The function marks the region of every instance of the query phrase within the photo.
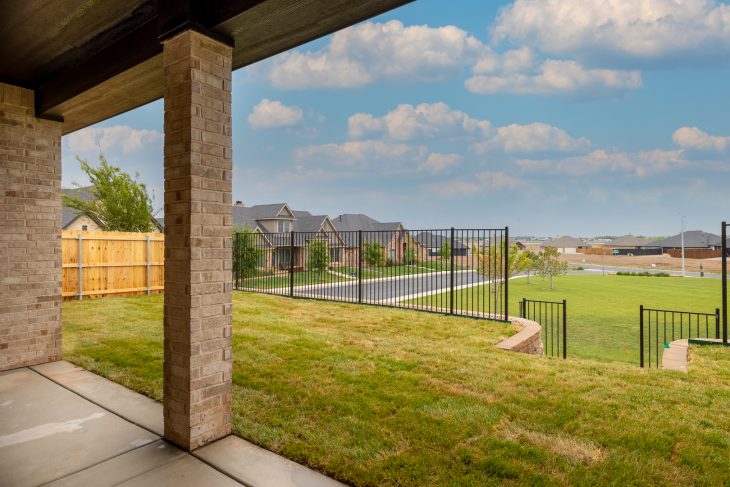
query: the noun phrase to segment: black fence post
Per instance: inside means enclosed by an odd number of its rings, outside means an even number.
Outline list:
[[[728,317],[727,306],[727,224],[724,220],[721,224],[721,237],[722,259],[722,279],[721,277],[722,285],[722,337],[723,345],[727,345],[727,321]]]
[[[526,318],[525,309],[525,298],[522,299],[524,300],[519,301],[519,311],[520,315],[522,318]]]
[[[289,274],[289,278],[290,296],[294,296],[294,231],[290,231],[290,259]]]
[[[562,342],[563,348],[563,359],[567,359],[567,302],[564,298],[562,303],[563,307],[563,317],[562,315],[563,321],[562,325],[563,327],[563,344]]]
[[[357,289],[358,303],[362,303],[362,264],[363,260],[362,255],[363,249],[362,234],[362,230],[358,230],[358,262],[357,285]]]
[[[720,338],[720,309],[716,307],[715,314],[715,338],[718,339]]]
[[[504,268],[504,302],[503,306],[504,314],[504,320],[507,321],[509,317],[508,313],[509,303],[509,228],[505,226],[504,237],[505,244],[504,255],[504,261],[505,259]]]
[[[449,310],[450,314],[454,314],[454,259],[455,231],[454,227],[451,227],[450,232],[450,303]]]
[[[232,260],[234,287],[237,291],[241,288],[240,284],[239,267],[238,260],[240,256],[240,233],[236,232],[234,234],[234,246]]]
[[[640,305],[640,367],[644,368],[644,309],[643,305]]]

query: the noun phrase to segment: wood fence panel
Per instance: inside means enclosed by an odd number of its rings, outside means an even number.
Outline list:
[[[99,297],[111,295],[127,295],[159,293],[164,289],[164,235],[159,233],[137,233],[66,230],[62,234],[63,290],[63,299],[82,299],[86,297]]]

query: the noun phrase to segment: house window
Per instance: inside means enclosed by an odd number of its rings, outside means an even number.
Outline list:
[[[287,220],[279,220],[278,222],[278,226],[277,231],[280,233],[285,233],[290,231],[291,229],[291,222]]]
[[[340,248],[336,247],[330,247],[329,250],[329,258],[330,262],[335,263],[339,263],[340,259]]]
[[[82,231],[87,231],[88,229],[88,225],[82,225]]]

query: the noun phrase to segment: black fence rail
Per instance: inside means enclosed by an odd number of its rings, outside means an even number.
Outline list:
[[[679,339],[702,338],[720,338],[720,308],[716,309],[714,313],[693,312],[647,308],[640,305],[640,367],[646,367],[661,367],[661,350],[668,347],[671,342]]]
[[[509,229],[454,229],[407,230],[400,227],[385,230],[341,231],[323,229],[307,232],[268,233],[259,230],[236,232],[233,242],[233,273],[235,289],[297,297],[379,305],[493,319],[508,320],[508,273]]]
[[[540,324],[542,329],[541,335],[544,355],[562,357],[563,359],[567,358],[567,303],[565,299],[561,301],[547,301],[523,299],[520,303],[520,317],[534,321]]]

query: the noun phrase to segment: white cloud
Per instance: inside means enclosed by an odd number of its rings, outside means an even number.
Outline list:
[[[458,166],[462,158],[459,154],[449,153],[451,154],[432,153],[428,155],[425,161],[420,164],[420,169],[433,174],[438,174],[452,167]]]
[[[524,186],[525,183],[521,180],[502,172],[480,172],[475,175],[476,179],[481,182],[484,187],[494,190],[511,189],[517,189]]]
[[[262,99],[253,109],[248,118],[249,123],[253,129],[279,128],[296,125],[302,120],[303,114],[301,108],[294,106],[289,106],[285,105],[279,101],[274,101],[267,99]]]
[[[493,42],[511,41],[520,45],[532,46],[545,53],[574,56],[580,59],[603,59],[617,63],[667,59],[671,58],[691,61],[695,58],[725,58],[730,52],[730,6],[713,0],[516,0],[501,11],[492,27]]]
[[[681,147],[689,149],[706,150],[721,152],[725,151],[730,145],[730,136],[716,136],[710,135],[695,127],[682,127],[674,132],[672,137],[673,141]]]
[[[559,152],[572,152],[590,149],[591,143],[586,137],[573,138],[564,130],[548,124],[538,122],[533,124],[521,125],[515,124],[498,128],[493,136],[484,141],[473,144],[474,151],[480,155],[491,150],[500,150],[506,153]]]
[[[367,22],[335,33],[329,43],[320,50],[312,52],[296,51],[284,54],[274,61],[269,76],[275,87],[283,89],[330,88],[351,88],[363,86],[379,80],[400,81],[404,80],[427,81],[437,81],[460,71],[465,66],[475,62],[484,50],[484,45],[477,39],[455,26],[433,27],[425,26],[404,26],[400,21],[394,20],[384,23]]]
[[[73,152],[91,152],[121,150],[124,155],[141,149],[148,144],[159,146],[163,140],[163,134],[159,131],[144,129],[137,129],[124,125],[105,127],[88,127],[72,133],[67,136],[68,147]]]
[[[529,171],[565,174],[572,176],[582,176],[605,172],[620,173],[628,174],[633,173],[639,176],[644,176],[651,173],[662,172],[677,167],[685,165],[687,161],[683,156],[683,150],[668,151],[656,149],[649,151],[642,151],[634,153],[600,150],[596,150],[587,154],[556,159],[515,159],[515,163],[524,170]]]
[[[376,133],[387,133],[389,137],[395,140],[405,141],[422,138],[473,136],[484,137],[488,135],[492,125],[487,121],[472,118],[462,111],[451,109],[447,104],[440,102],[432,104],[424,103],[415,106],[407,104],[400,104],[393,110],[382,117],[376,117],[370,114],[362,113],[355,114],[348,119],[348,131],[351,137],[360,137]]]
[[[489,60],[481,60],[474,68],[475,74],[464,82],[469,91],[480,94],[506,93],[511,94],[559,95],[588,98],[612,97],[642,86],[641,74],[637,71],[628,71],[604,69],[587,69],[577,62],[570,60],[546,60],[536,67],[521,63],[527,61],[523,59],[520,63],[514,64],[497,63],[493,65]]]
[[[422,190],[428,193],[439,197],[446,198],[460,197],[469,196],[474,194],[481,190],[480,185],[473,182],[457,180],[445,181],[425,184],[421,186]]]
[[[427,153],[426,148],[422,146],[416,147],[401,143],[393,143],[376,140],[366,140],[364,141],[351,141],[340,144],[329,144],[308,146],[295,150],[294,155],[295,159],[303,161],[310,161],[318,163],[329,163],[341,166],[355,166],[364,169],[385,161],[404,163],[424,160]]]

